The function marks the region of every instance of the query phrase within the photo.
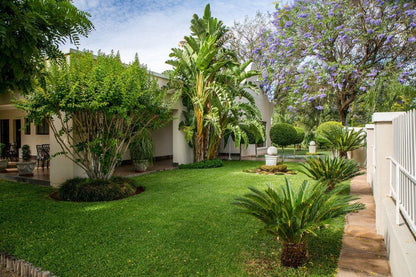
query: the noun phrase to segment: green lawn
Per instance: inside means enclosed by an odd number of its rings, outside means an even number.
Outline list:
[[[333,227],[319,231],[320,236],[310,239],[310,261],[306,266],[297,270],[280,267],[278,260],[279,252],[278,243],[268,235],[258,232],[260,225],[255,219],[235,212],[235,207],[229,204],[235,197],[247,192],[247,186],[265,187],[265,183],[282,184],[284,176],[271,176],[243,173],[243,169],[253,168],[262,162],[225,162],[225,167],[213,169],[167,171],[137,177],[138,182],[147,188],[143,194],[117,201],[96,203],[81,203],[59,202],[48,198],[51,188],[0,181],[0,250],[26,260],[59,276],[210,276],[242,276],[251,274],[255,276],[271,275],[276,276],[334,276],[340,250],[344,223],[344,218],[335,219]],[[290,176],[292,183],[299,183],[305,177],[301,174]],[[290,162],[288,168],[296,170],[298,165]]]

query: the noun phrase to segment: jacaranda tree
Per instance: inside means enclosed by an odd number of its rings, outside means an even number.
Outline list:
[[[46,77],[46,86],[40,86],[17,103],[17,106],[25,110],[28,114],[29,120],[38,123],[45,119],[49,122],[56,140],[62,149],[61,153],[80,166],[91,179],[110,179],[114,172],[116,166],[121,160],[122,155],[126,152],[131,142],[148,130],[152,130],[162,126],[168,122],[171,117],[171,107],[165,102],[166,94],[158,86],[156,82],[149,74],[146,68],[141,67],[137,58],[132,64],[126,65],[121,62],[118,55],[104,55],[99,53],[96,58],[90,53],[78,53],[72,55],[69,64],[52,64],[48,70]]]
[[[371,0],[300,0],[281,8],[277,6],[273,21],[273,28],[260,34],[260,46],[255,50],[257,62],[262,70],[263,89],[267,91],[272,98],[279,99],[282,95],[292,100],[292,104],[287,108],[294,111],[310,106],[318,110],[329,109],[336,105],[339,119],[345,124],[351,104],[375,84],[376,79],[395,74],[402,83],[411,82],[415,72],[416,28],[415,2]]]

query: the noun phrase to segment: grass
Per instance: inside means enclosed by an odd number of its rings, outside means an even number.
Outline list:
[[[118,201],[91,203],[56,202],[48,197],[52,188],[0,181],[0,250],[30,262],[59,276],[198,276],[258,276],[262,275],[285,276],[329,276],[335,274],[340,250],[344,223],[344,218],[337,218],[329,229],[321,230],[318,237],[311,238],[309,252],[310,260],[306,266],[296,270],[280,267],[278,259],[280,253],[278,244],[275,239],[258,231],[261,225],[253,218],[235,212],[235,207],[230,204],[234,198],[247,192],[247,186],[265,187],[265,183],[282,184],[284,176],[271,176],[243,173],[242,169],[250,169],[263,163],[243,161],[239,162],[225,162],[224,167],[212,169],[166,171],[137,177],[138,184],[147,187],[144,193]],[[289,176],[293,183],[298,184],[306,177],[300,174]],[[297,170],[300,165],[288,162],[289,169]]]

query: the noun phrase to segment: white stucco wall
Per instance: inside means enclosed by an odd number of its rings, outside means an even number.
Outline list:
[[[401,217],[401,224],[397,225],[395,221],[395,205],[393,199],[389,197],[390,166],[387,157],[392,156],[393,152],[393,136],[392,119],[404,113],[375,113],[373,116],[373,126],[367,126],[374,129],[371,135],[367,137],[368,142],[367,145],[372,145],[374,142],[374,148],[368,150],[372,154],[372,159],[367,159],[367,171],[370,173],[375,172],[371,178],[374,198],[376,206],[376,227],[377,233],[383,235],[388,253],[391,268],[392,276],[409,277],[416,276],[416,241]]]

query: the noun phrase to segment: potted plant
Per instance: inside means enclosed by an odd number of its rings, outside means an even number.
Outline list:
[[[5,149],[6,145],[2,143],[0,143],[0,172],[5,172],[8,165],[8,162],[6,158],[5,157]]]
[[[130,151],[131,159],[133,163],[135,171],[142,172],[146,171],[148,167],[148,166],[152,164],[153,154],[153,143],[152,138],[148,135],[143,135],[145,136],[141,136],[135,140],[130,144]]]
[[[35,161],[30,161],[31,157],[31,153],[29,145],[23,145],[22,148],[22,160],[24,161],[16,163],[16,166],[18,170],[19,174],[19,176],[33,176],[33,173],[36,163]]]

